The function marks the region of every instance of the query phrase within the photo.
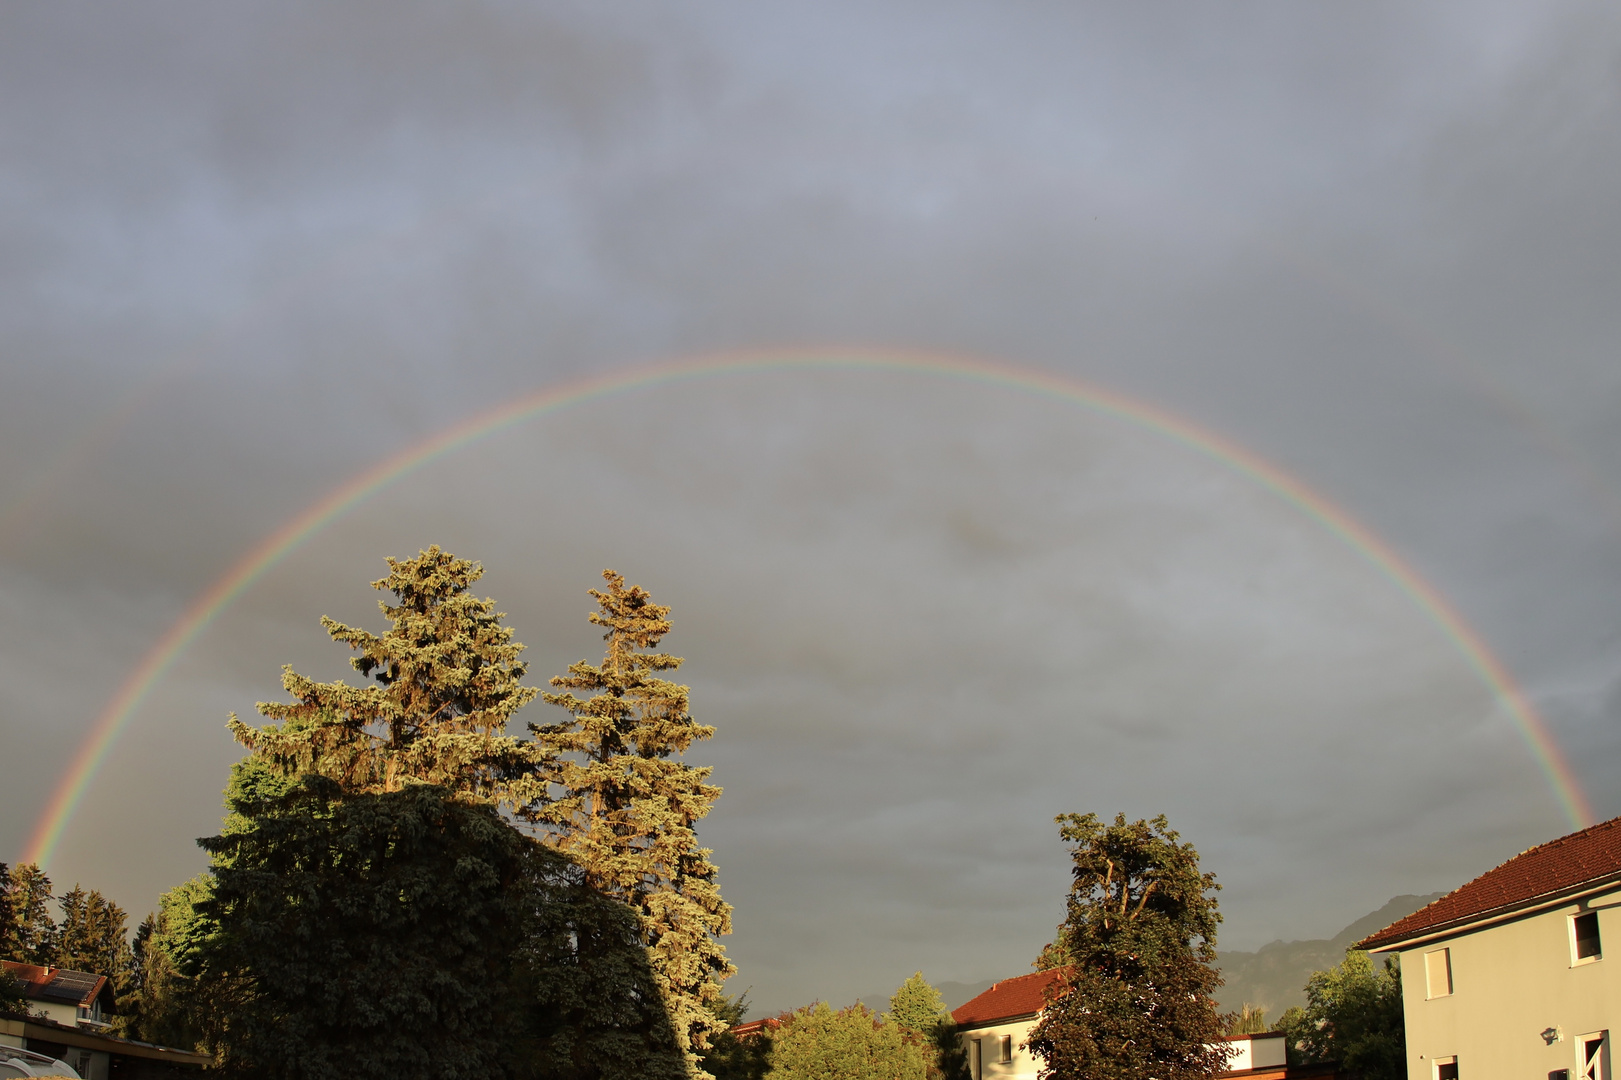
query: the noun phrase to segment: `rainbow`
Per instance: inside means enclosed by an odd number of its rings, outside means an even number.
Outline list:
[[[1539,714],[1504,666],[1446,598],[1376,534],[1299,479],[1243,447],[1167,411],[1069,376],[957,356],[907,351],[819,348],[711,355],[643,365],[546,388],[472,416],[386,458],[345,481],[270,534],[208,587],[148,651],[109,701],[53,791],[34,828],[21,861],[48,864],[89,785],[146,697],[198,635],[248,589],[305,541],[385,487],[427,463],[538,416],[617,393],[683,381],[772,371],[848,370],[909,373],[982,384],[1076,404],[1158,434],[1217,461],[1271,491],[1346,544],[1401,589],[1437,625],[1514,721],[1568,820],[1578,830],[1594,819],[1586,796]]]

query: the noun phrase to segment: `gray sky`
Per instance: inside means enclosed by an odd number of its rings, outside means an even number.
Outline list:
[[[1603,818],[1621,813],[1612,778],[1621,760],[1621,361],[1621,13],[1611,4],[522,4],[50,3],[0,10],[0,793],[0,858],[15,860],[73,751],[138,660],[199,594],[277,526],[355,472],[478,411],[568,379],[710,350],[832,344],[953,352],[1077,377],[1207,428],[1290,471],[1380,535],[1459,609],[1526,687]],[[914,374],[763,372],[632,391],[533,421],[434,462],[324,529],[239,600],[177,661],[117,743],[48,868],[59,883],[102,887],[138,917],[203,862],[192,838],[214,831],[232,745],[222,721],[278,694],[281,663],[322,678],[347,671],[317,618],[379,623],[368,581],[429,542],[479,560],[539,679],[597,651],[584,592],[611,565],[671,604],[697,714],[719,733],[692,754],[727,790],[705,828],[737,919],[728,947],[762,1008],[849,997],[921,970],[938,982],[1022,973],[1060,918],[1067,871],[1054,813],[1167,813],[1224,883],[1224,947],[1330,934],[1395,894],[1447,889],[1568,826],[1523,737],[1437,625],[1370,562],[1270,491],[1159,433],[1068,403]]]

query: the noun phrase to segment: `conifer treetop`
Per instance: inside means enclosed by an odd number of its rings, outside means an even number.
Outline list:
[[[530,798],[523,778],[530,772],[531,747],[503,733],[512,716],[539,692],[520,683],[527,666],[518,659],[525,646],[515,642],[493,600],[476,598],[469,589],[484,573],[481,566],[432,546],[411,559],[387,559],[390,573],[372,586],[393,593],[394,602],[378,601],[392,628],[380,635],[326,618],[320,620],[330,636],[358,653],[350,664],[372,683],[353,687],[341,680],[319,684],[284,666],[283,686],[296,700],[283,703],[258,703],[257,710],[274,724],[255,729],[231,716],[230,727],[237,740],[281,771],[292,774],[316,773],[337,781],[346,791],[395,791],[408,782],[439,784],[461,796],[516,805]]]

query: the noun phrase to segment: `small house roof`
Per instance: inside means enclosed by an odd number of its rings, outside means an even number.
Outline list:
[[[1621,879],[1621,816],[1531,848],[1356,944],[1361,949],[1382,949],[1431,932],[1448,929],[1491,915],[1506,913],[1577,891],[1608,879]]]
[[[10,961],[0,961],[0,966],[22,985],[26,999],[51,1001],[88,1008],[109,985],[106,976],[69,969],[24,964]]]
[[[1025,1018],[1039,1013],[1046,1006],[1048,989],[1061,979],[1065,969],[1051,969],[996,982],[990,988],[951,1012],[954,1022],[961,1028],[983,1027],[999,1022]]]

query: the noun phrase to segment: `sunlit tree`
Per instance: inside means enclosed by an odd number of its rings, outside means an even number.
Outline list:
[[[652,650],[671,629],[668,607],[654,604],[646,590],[625,584],[620,574],[605,570],[606,588],[589,590],[600,606],[589,621],[604,628],[606,654],[600,665],[581,660],[555,679],[544,700],[568,713],[568,720],[548,725],[530,725],[543,758],[548,790],[524,812],[550,843],[581,868],[590,886],[636,910],[653,973],[659,982],[671,1020],[692,1069],[698,1073],[697,1054],[724,1025],[711,1006],[733,968],[717,938],[731,931],[731,908],[721,897],[710,851],[698,845],[695,828],[722,792],[707,781],[711,769],[687,764],[681,757],[695,741],[710,738],[715,728],[698,724],[689,712],[688,688],[659,676],[680,667],[682,659]]]
[[[1043,1061],[1043,1076],[1076,1080],[1193,1080],[1213,1076],[1227,1068],[1227,1050],[1214,1046],[1226,1027],[1211,995],[1221,981],[1213,965],[1218,915],[1214,875],[1200,872],[1197,853],[1190,843],[1181,843],[1164,816],[1128,823],[1122,813],[1108,826],[1092,814],[1059,816],[1061,837],[1072,845],[1073,868],[1066,917],[1047,959],[1064,962],[1063,974],[1029,1041],[1031,1051]]]

